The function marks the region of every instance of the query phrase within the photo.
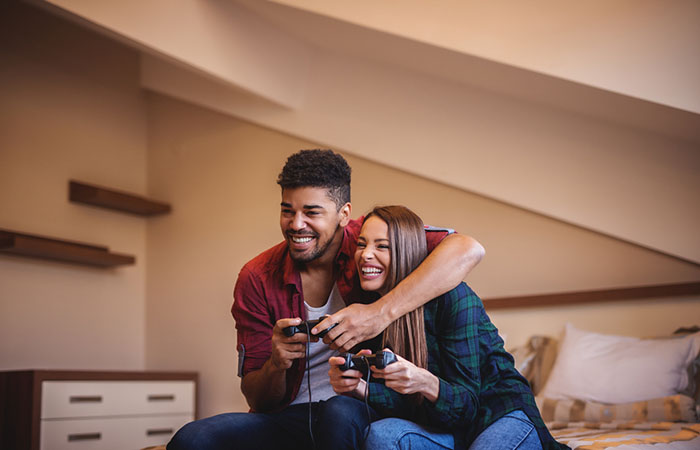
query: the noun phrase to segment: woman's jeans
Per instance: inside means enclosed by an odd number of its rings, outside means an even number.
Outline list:
[[[387,418],[372,423],[370,429],[366,444],[366,450],[382,450],[397,449],[401,450],[446,449],[454,449],[454,439],[452,433],[446,433],[425,427],[403,419]],[[471,450],[543,450],[534,425],[522,411],[516,410],[502,417],[479,434],[469,448]]]

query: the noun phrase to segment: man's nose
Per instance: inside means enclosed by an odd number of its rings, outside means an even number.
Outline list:
[[[292,229],[297,230],[301,230],[305,228],[305,223],[304,218],[301,212],[297,213],[296,213],[291,223]]]

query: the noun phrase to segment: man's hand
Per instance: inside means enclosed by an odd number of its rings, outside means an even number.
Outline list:
[[[355,345],[379,335],[390,323],[386,315],[381,312],[381,304],[375,302],[367,305],[361,304],[352,304],[331,315],[312,329],[312,336],[336,323],[337,325],[324,336],[323,341],[333,349],[348,353]]]
[[[291,367],[293,360],[304,357],[306,344],[308,338],[306,334],[302,333],[298,333],[290,337],[284,336],[283,329],[290,326],[301,324],[302,320],[299,318],[285,318],[277,321],[273,329],[271,344],[271,350],[270,362],[275,369],[280,370],[285,370]],[[310,340],[315,342],[319,338],[311,336]]]
[[[366,383],[362,378],[362,372],[352,369],[344,371],[340,370],[340,366],[344,364],[345,358],[334,356],[329,359],[330,368],[328,373],[330,379],[330,383],[336,393],[341,394],[350,394],[358,398],[364,398],[364,394],[366,389]],[[371,350],[362,350],[357,355],[368,355],[372,353]]]
[[[373,366],[371,368],[373,377],[384,378],[385,382],[385,386],[401,394],[406,394],[421,393],[429,401],[434,403],[437,399],[439,394],[439,379],[429,371],[418,367],[409,361],[398,355],[396,355],[398,361],[388,365],[383,369],[378,369]]]

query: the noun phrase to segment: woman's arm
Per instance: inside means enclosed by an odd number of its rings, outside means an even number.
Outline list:
[[[453,288],[458,285],[481,260],[485,252],[483,247],[471,237],[460,234],[450,234],[444,238],[417,268],[391,291],[373,303],[367,305],[353,304],[337,312],[314,328],[315,334],[333,324],[339,324],[328,333],[324,339],[332,348],[347,351],[359,343],[375,337],[385,329],[391,322]]]
[[[475,419],[479,406],[479,396],[481,388],[479,342],[479,323],[483,307],[477,296],[462,282],[458,287],[435,300],[438,304],[426,306],[426,318],[432,321],[431,328],[436,330],[437,336],[436,348],[428,348],[430,374],[435,378],[423,385],[420,374],[415,383],[434,388],[435,379],[438,381],[437,398],[433,401],[425,394],[426,399],[418,406],[420,412],[415,411],[416,406],[410,402],[410,397],[378,383],[370,383],[369,400],[373,407],[387,416],[405,417],[404,410],[413,409],[415,418],[422,416],[426,418],[428,424],[449,429],[461,426],[466,426]],[[429,396],[431,391],[423,389]]]

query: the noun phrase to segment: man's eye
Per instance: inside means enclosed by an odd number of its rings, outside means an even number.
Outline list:
[[[319,214],[317,211],[309,211],[305,214],[308,216],[315,216]]]

